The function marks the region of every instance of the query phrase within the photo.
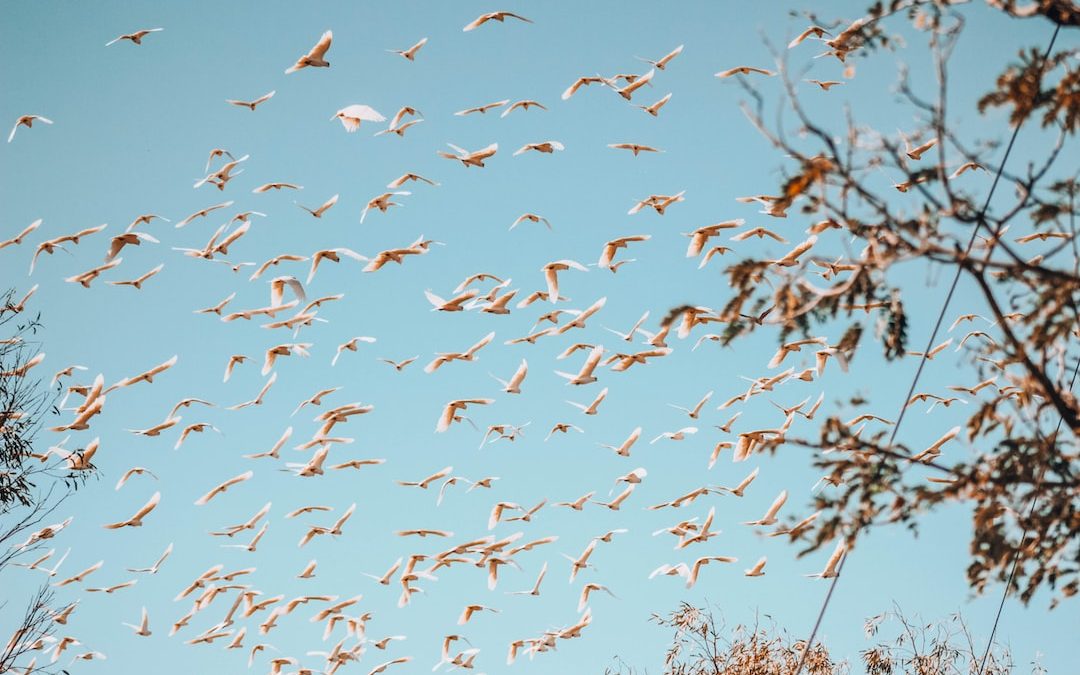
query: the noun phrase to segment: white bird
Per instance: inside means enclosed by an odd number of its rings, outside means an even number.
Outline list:
[[[639,57],[635,57],[640,60],[648,63],[657,69],[664,70],[667,64],[671,62],[675,58],[683,51],[685,45],[680,45],[658,60],[655,61]]]
[[[225,481],[212,489],[193,503],[198,506],[205,505],[215,497],[226,492],[231,487],[235,485],[246,481],[252,478],[254,472],[249,470]]]
[[[24,115],[18,117],[8,137],[7,143],[11,143],[19,126],[25,126],[28,128],[32,128],[34,122],[37,121],[42,123],[52,125],[53,121],[47,118],[34,114]]]
[[[297,203],[298,206],[309,213],[316,218],[321,218],[324,213],[335,205],[339,198],[339,194],[335,194],[331,198],[315,209],[311,209],[302,205]]]
[[[348,133],[356,132],[360,127],[362,122],[366,121],[371,122],[380,122],[385,121],[385,117],[369,106],[361,104],[353,104],[339,110],[329,119],[339,119]]]
[[[165,29],[159,27],[158,28],[142,29],[126,34],[121,35],[106,43],[106,47],[110,46],[122,40],[127,40],[136,45],[141,45],[143,38],[152,33],[160,32]]]
[[[686,408],[673,404],[668,404],[669,406],[686,412],[691,419],[698,419],[702,408],[708,403],[714,392],[709,390],[697,403],[693,408]]]
[[[160,501],[160,492],[155,492],[145,505],[140,508],[136,513],[126,520],[114,523],[103,525],[107,529],[117,529],[125,527],[139,527],[143,525],[143,520],[150,512],[154,510]]]
[[[270,307],[277,307],[281,305],[283,300],[284,290],[287,286],[294,294],[299,302],[304,302],[307,298],[302,284],[296,277],[289,275],[277,277],[269,281],[270,287]]]
[[[521,394],[520,387],[526,376],[528,371],[528,365],[526,359],[522,359],[521,363],[509,380],[504,380],[492,375],[503,387],[503,392],[511,394]]]
[[[494,399],[478,398],[480,399],[463,399],[451,401],[447,403],[442,412],[437,423],[436,432],[445,432],[453,422],[458,421],[463,417],[458,412],[466,409],[470,405],[486,405],[494,403]]]
[[[540,587],[547,571],[547,562],[544,562],[533,586],[530,590],[522,591],[516,591],[508,592],[509,595],[523,595],[540,596]]]
[[[804,575],[813,578],[832,578],[837,576],[838,572],[837,568],[847,549],[845,540],[841,539],[830,556],[823,571],[815,574]]]
[[[600,391],[591,403],[587,405],[571,401],[565,401],[568,403],[581,410],[586,415],[596,415],[600,404],[606,397],[608,393],[608,388],[606,387]]]
[[[417,53],[427,42],[429,38],[425,37],[407,49],[403,50],[386,50],[389,52],[397,54],[410,61],[414,61]]]
[[[558,272],[573,269],[579,271],[587,272],[589,270],[583,265],[573,260],[564,259],[547,263],[541,269],[545,276],[548,300],[553,304],[557,304],[559,297],[559,291]]]
[[[696,559],[689,569],[687,576],[686,588],[690,588],[694,586],[697,580],[700,571],[703,566],[709,563],[713,562],[732,563],[737,562],[737,558],[725,556],[707,556]]]
[[[446,144],[457,153],[453,154],[442,151],[437,151],[438,155],[445,158],[457,160],[467,167],[472,166],[481,167],[485,166],[484,160],[488,159],[496,154],[498,150],[498,143],[493,143],[479,150],[471,152],[450,143]]]
[[[583,385],[598,381],[593,373],[604,353],[604,349],[602,345],[595,345],[591,350],[580,370],[576,375],[556,370],[555,373],[568,380],[568,384],[577,385]]]
[[[653,439],[649,444],[654,444],[660,440],[665,439],[676,441],[684,440],[689,435],[697,434],[698,429],[697,427],[689,426],[690,427],[685,427],[673,432],[666,432],[662,433]]]
[[[246,107],[253,111],[255,110],[257,106],[267,101],[276,94],[276,90],[273,90],[253,100],[248,101],[232,99],[226,99],[226,102],[233,105],[241,107]]]
[[[497,11],[483,14],[468,24],[463,28],[463,32],[469,32],[481,26],[490,21],[504,22],[506,18],[513,18],[528,23],[534,23],[529,19],[508,11]]]
[[[295,64],[286,70],[284,74],[290,74],[306,67],[329,67],[330,63],[325,58],[327,52],[331,46],[333,36],[332,31],[326,30],[314,47],[298,59]]]
[[[42,219],[39,218],[33,222],[14,237],[4,241],[0,241],[0,249],[15,245],[20,245],[24,239],[41,225]]]
[[[513,153],[514,157],[529,151],[533,151],[547,154],[551,154],[556,151],[561,151],[565,149],[563,144],[558,141],[552,140],[534,143],[528,143]]]
[[[617,454],[624,457],[630,456],[630,449],[640,437],[642,432],[642,427],[638,426],[631,433],[625,441],[617,447],[612,445],[600,444],[600,446],[611,450]]]
[[[763,526],[775,524],[777,521],[776,515],[787,500],[788,494],[786,490],[782,490],[770,506],[762,518],[758,520],[745,522],[742,524],[754,526]]]
[[[156,574],[164,562],[171,554],[173,550],[173,543],[170,543],[156,562],[151,566],[147,568],[127,568],[127,571],[134,573],[143,573]]]
[[[139,626],[124,622],[123,625],[133,629],[136,636],[150,636],[151,633],[148,622],[148,614],[144,605],[141,614],[141,620]]]
[[[335,355],[332,360],[331,364],[332,368],[337,362],[343,351],[348,350],[354,352],[358,351],[358,343],[361,342],[371,344],[376,342],[376,338],[368,336],[357,336],[338,346]]]
[[[745,570],[744,575],[748,577],[756,577],[763,576],[765,573],[764,569],[767,562],[767,556],[762,556],[754,565],[752,568]]]

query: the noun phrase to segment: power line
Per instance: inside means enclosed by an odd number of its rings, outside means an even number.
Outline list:
[[[987,645],[979,666],[978,675],[983,675],[984,671],[1008,594],[1013,583],[1018,566],[1021,552],[1026,544],[1030,526],[1025,526],[1020,543],[1015,552],[1010,571],[994,621]],[[1038,490],[1045,475],[1045,467],[1041,474],[1028,511],[1029,521],[1038,503]],[[1071,392],[1080,371],[1080,359],[1078,359],[1069,387]],[[1061,429],[1064,418],[1060,417],[1054,433],[1054,444],[1056,448],[1056,439]]]
[[[963,268],[958,266],[926,346],[922,353],[919,363],[892,430],[887,445],[891,447],[895,440],[905,415],[908,404],[924,368],[928,354],[932,347],[959,281]],[[980,226],[985,226],[985,216],[1010,154],[1026,116],[1015,127],[998,168],[985,201],[979,212],[964,254],[965,259],[973,248]],[[848,556],[846,551],[837,567],[836,573],[831,582],[810,635],[807,640],[794,675],[800,675],[812,648]],[[1044,63],[1048,59],[1060,30],[1060,24],[1057,24],[1043,58]],[[994,239],[1000,235],[1000,227],[994,231]]]

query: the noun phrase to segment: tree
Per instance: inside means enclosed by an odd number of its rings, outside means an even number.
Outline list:
[[[738,625],[729,630],[713,609],[696,607],[685,602],[665,616],[653,615],[652,621],[661,627],[675,630],[664,658],[664,673],[668,675],[793,675],[806,647],[805,641],[794,640],[784,631],[771,624]],[[898,607],[865,620],[864,633],[867,640],[878,638],[876,644],[861,651],[859,657],[863,672],[873,675],[942,675],[974,672],[981,655],[961,615],[955,614],[942,621],[928,623],[917,617],[908,618]],[[824,646],[815,644],[806,660],[804,671],[812,675],[845,675],[852,671],[848,662],[834,658]],[[983,675],[1004,675],[1014,672],[1014,664],[1007,648],[994,643]],[[616,664],[605,671],[605,675],[634,675],[640,671],[616,657]],[[882,640],[879,633],[885,625],[896,633],[891,639]],[[1032,663],[1031,675],[1041,675],[1045,672],[1038,663]]]
[[[807,240],[781,260],[745,259],[724,269],[732,296],[720,310],[681,306],[670,311],[665,326],[680,320],[683,334],[699,324],[724,323],[723,344],[778,328],[780,343],[832,334],[817,353],[819,377],[824,363],[849,364],[868,347],[871,328],[887,360],[909,357],[916,382],[926,359],[941,350],[943,309],[930,340],[912,345],[909,330],[910,295],[903,274],[914,266],[934,266],[977,290],[989,320],[958,341],[970,364],[970,381],[940,392],[910,392],[897,417],[879,409],[887,430],[871,432],[834,416],[818,421],[817,433],[801,438],[789,429],[791,420],[806,411],[796,408],[781,429],[741,435],[736,457],[797,445],[816,450],[813,461],[833,487],[816,495],[817,521],[791,535],[807,544],[802,555],[844,538],[850,552],[860,535],[878,524],[903,523],[915,529],[920,515],[944,503],[965,504],[973,513],[968,580],[977,592],[996,579],[1019,589],[1025,603],[1043,586],[1058,590],[1055,602],[1080,590],[1080,463],[1075,436],[1080,430],[1080,407],[1070,390],[1078,365],[1066,347],[1080,332],[1080,259],[1075,218],[1077,178],[1058,169],[1063,149],[1080,127],[1080,74],[1074,66],[1077,50],[1034,47],[1020,52],[978,103],[977,113],[1006,109],[1015,135],[1021,126],[1037,126],[1054,141],[1046,155],[1019,172],[1005,162],[1012,143],[970,137],[952,118],[949,61],[965,29],[965,16],[947,0],[899,0],[875,4],[857,21],[829,21],[807,13],[827,50],[852,76],[856,63],[905,46],[888,31],[904,27],[925,39],[935,64],[932,88],[900,67],[898,93],[918,121],[918,128],[895,137],[861,124],[846,109],[815,117],[804,104],[792,61],[802,48],[775,50],[783,90],[771,125],[766,95],[751,76],[735,78],[748,97],[742,108],[750,122],[787,161],[779,188],[752,198],[764,205],[763,213],[784,219],[791,212],[812,223]],[[896,440],[906,409],[920,399],[945,406],[962,396],[969,405],[965,424],[944,434],[941,442],[923,451]],[[1047,38],[1080,23],[1074,4],[1046,0],[1023,5],[999,1],[970,11],[1003,11],[1018,19],[1045,22]],[[977,452],[971,460],[950,462],[941,446],[964,433]],[[1014,197],[988,196],[999,182],[1016,190]],[[866,401],[853,398],[849,403],[867,413]],[[783,115],[795,116],[794,134]],[[767,390],[760,382],[747,397]],[[882,172],[897,179],[883,185]]]
[[[40,315],[23,319],[26,304],[33,291],[17,302],[14,289],[0,296],[0,330],[5,336],[0,342],[0,577],[13,566],[28,566],[22,560],[38,557],[46,542],[63,529],[68,521],[53,525],[45,525],[63,500],[93,473],[92,452],[82,448],[69,453],[51,448],[44,453],[35,451],[36,436],[47,415],[59,413],[55,403],[59,392],[46,385],[38,376],[44,356],[34,338],[40,326]],[[54,628],[53,594],[48,584],[42,584],[26,602],[25,609],[6,642],[0,644],[0,674],[18,666],[28,672],[44,672],[24,659],[30,651],[50,638]],[[4,607],[14,594],[5,593]],[[3,583],[4,588],[15,589],[17,584]]]

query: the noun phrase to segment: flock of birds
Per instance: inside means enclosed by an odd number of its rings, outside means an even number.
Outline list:
[[[176,600],[191,603],[185,614],[167,622],[169,635],[185,636],[188,644],[247,650],[249,668],[260,658],[270,673],[334,673],[363,659],[368,675],[384,672],[412,660],[400,644],[405,635],[372,636],[361,595],[310,594],[291,597],[245,582],[255,568],[215,564],[178,590]],[[426,291],[432,310],[497,315],[534,311],[534,330],[504,343],[514,345],[567,341],[557,359],[578,365],[555,370],[570,385],[583,387],[666,358],[683,339],[694,349],[723,337],[708,327],[738,321],[768,322],[769,309],[757,316],[728,316],[707,307],[687,307],[673,323],[647,328],[648,311],[626,332],[611,329],[618,346],[569,341],[604,311],[606,297],[579,308],[567,308],[559,286],[589,266],[568,258],[543,264],[533,289],[511,288],[511,281],[487,272],[470,273],[445,297]],[[406,266],[444,245],[423,237],[369,256],[340,246],[304,255],[280,254],[259,264],[232,260],[261,211],[231,212],[232,198],[202,208],[172,224],[176,232],[196,222],[229,214],[204,245],[174,249],[184,256],[251,272],[247,280],[257,281],[280,269],[296,271],[271,278],[265,306],[235,308],[235,292],[195,313],[225,322],[260,320],[274,334],[293,335],[260,353],[229,355],[222,376],[227,383],[235,369],[260,362],[265,382],[253,399],[229,407],[230,411],[261,405],[274,387],[282,359],[309,356],[315,344],[299,336],[323,321],[319,311],[345,297],[342,292],[311,298],[306,294],[322,265],[355,263],[363,273],[376,273],[391,264]],[[498,498],[485,525],[461,537],[450,531],[420,528],[397,531],[397,536],[416,539],[418,551],[393,561],[383,573],[366,574],[379,585],[396,589],[399,607],[408,607],[443,568],[477,568],[494,591],[506,566],[535,571],[535,583],[510,595],[540,596],[550,564],[534,565],[536,551],[550,550],[557,535],[526,536],[530,525],[545,509],[681,509],[710,494],[741,498],[751,493],[758,468],[730,486],[707,485],[645,505],[636,494],[649,473],[641,466],[613,479],[618,492],[602,498],[595,490],[569,500],[524,504]],[[789,382],[814,382],[830,367],[848,369],[844,353],[825,336],[783,343],[760,377],[749,378],[744,390],[719,405],[727,420],[713,426],[723,434],[701,465],[710,469],[727,453],[736,464],[780,443],[798,420],[814,420],[825,395],[780,408],[776,425],[758,429],[738,428],[742,405],[758,396],[766,398]],[[341,387],[329,387],[297,402],[295,411],[321,409],[309,438],[294,439],[291,425],[269,449],[245,456],[255,467],[209,487],[194,504],[211,510],[222,494],[247,489],[263,466],[278,465],[301,479],[383,464],[387,459],[330,459],[348,442],[347,424],[374,411],[373,404],[329,402]],[[88,369],[76,364],[57,371],[50,383],[64,383],[63,420],[51,433],[88,432],[109,401],[134,387],[148,387],[179,364],[175,356],[146,371],[108,383],[102,373],[82,384],[71,380]],[[653,535],[670,537],[680,561],[659,565],[648,577],[676,577],[692,588],[710,568],[737,563],[732,555],[698,554],[717,536],[715,505],[702,516],[680,517]],[[165,265],[121,276],[125,248],[161,243],[149,230],[171,220],[148,212],[107,240],[104,263],[65,278],[88,289],[100,282],[142,290]],[[170,544],[150,566],[127,568],[133,577],[115,585],[91,586],[105,561],[76,572],[62,568],[66,556],[53,549],[18,564],[49,577],[56,589],[113,595],[158,572],[174,552]],[[659,116],[672,94],[641,104],[645,85],[661,83],[660,72],[677,65],[681,46],[649,64],[647,73],[579,77],[561,95],[565,101],[587,87],[607,88],[651,116]],[[581,584],[575,617],[562,626],[511,641],[505,661],[540,655],[589,632],[594,597],[618,591],[589,580]],[[786,244],[785,235],[732,218],[689,231],[686,255],[703,267],[747,240],[767,238]],[[300,655],[271,655],[273,632],[303,611],[323,626],[328,648],[306,654],[321,660],[319,667],[302,666]],[[857,262],[813,255],[820,235],[840,225],[826,219],[809,227],[806,238],[770,264],[780,268],[808,266],[830,281],[856,269]],[[31,243],[40,219],[0,245],[0,249],[28,249],[30,274],[46,255],[109,238],[104,225]],[[53,613],[61,634],[29,646],[44,662],[105,659],[62,630],[80,607],[77,598]],[[178,450],[192,435],[217,430],[208,423],[184,421],[182,413],[215,404],[199,398],[183,398],[157,424],[128,431],[139,436],[173,435]],[[332,507],[312,502],[284,516],[313,518],[297,546],[346,535],[355,503],[334,516]],[[789,492],[782,490],[758,519],[742,524],[770,537],[799,538],[814,527],[818,513],[781,521]],[[270,524],[271,504],[253,513],[235,515],[235,522],[211,534],[242,551],[255,553]],[[415,480],[397,481],[405,489],[437,491],[437,506],[454,486],[495,493],[496,476],[465,478],[447,466]],[[195,188],[226,190],[251,158],[215,147]],[[498,397],[462,397],[431,413],[434,431],[442,433],[470,419],[476,410],[498,408]],[[485,660],[461,632],[443,636],[435,669],[474,669]],[[361,221],[374,211],[386,212],[411,194],[404,185],[440,185],[411,171],[393,180],[364,206]],[[603,246],[593,267],[613,272],[632,261],[625,252],[649,244],[650,234],[615,237]],[[630,528],[617,528],[595,536],[559,570],[574,585],[607,544]],[[711,407],[712,390],[688,407],[673,406],[688,418],[687,426],[655,435],[650,443],[680,442],[697,434]],[[72,471],[90,470],[99,445],[97,438],[78,450],[66,448],[67,438],[35,456],[39,461],[61,461]],[[793,40],[790,47],[815,39],[841,60],[856,47],[857,23],[835,35],[814,25]],[[422,369],[430,374],[454,362],[472,362],[496,344],[494,330],[460,351],[438,352]],[[996,376],[974,385],[951,387],[956,396],[919,391],[908,403],[947,407],[998,383]],[[474,150],[453,146],[437,155],[470,170],[482,169],[501,149],[496,143]],[[285,73],[329,67],[334,34],[327,30]],[[542,102],[503,100],[462,110],[456,115],[527,114],[548,110]],[[387,122],[372,106],[356,103],[334,113],[347,132]],[[117,531],[151,522],[162,495],[156,490],[141,508],[102,526]],[[32,532],[17,548],[29,551],[61,539],[71,517]],[[685,194],[653,194],[637,201],[628,214],[651,210],[660,216],[685,199]],[[425,120],[415,109],[405,105],[377,133],[402,135]],[[525,357],[507,379],[497,378],[501,395],[516,396],[526,391],[530,364]],[[527,425],[492,424],[481,435],[480,446],[521,438]],[[503,11],[484,14],[464,27],[466,32],[508,21],[532,23],[527,17]],[[738,200],[763,206],[762,215],[782,219],[787,216],[782,198],[759,194]],[[622,441],[601,447],[629,459],[644,430],[637,425]],[[557,421],[546,432],[545,442],[586,432],[575,421]],[[585,402],[571,402],[584,417],[602,414],[607,385]],[[119,477],[115,490],[156,477],[147,467],[133,466]],[[162,630],[143,607],[137,622],[125,624],[137,638]],[[543,140],[523,145],[512,154],[564,152],[559,140]],[[160,27],[120,35],[105,46],[157,40]],[[330,365],[376,339],[359,335],[336,347]],[[954,427],[914,459],[932,461],[961,430]],[[847,422],[856,437],[867,425],[892,425],[892,420],[864,413]],[[810,576],[832,578],[846,549],[840,540],[820,571]],[[457,622],[464,627],[497,607],[468,603]],[[772,77],[774,70],[739,65],[716,76]],[[35,376],[46,355],[42,353],[1,377]],[[54,123],[41,115],[23,115],[11,130],[10,143],[20,128]],[[339,203],[336,194],[317,206],[298,205],[317,220]],[[426,38],[405,49],[390,51],[411,62],[422,59]],[[255,111],[275,97],[276,89],[252,101],[230,100],[226,103]],[[662,151],[645,143],[611,143],[634,156]],[[525,213],[508,226],[551,225],[541,214]],[[401,360],[380,359],[397,372],[418,367],[419,355]],[[307,453],[305,462],[284,462],[280,452],[290,444]],[[760,557],[742,573],[754,579],[767,574],[767,557]],[[268,182],[252,189],[255,194],[301,187],[289,182]],[[970,340],[994,340],[986,330],[972,330],[956,341],[958,351]],[[913,163],[935,146],[931,140],[906,149]],[[30,307],[35,286],[7,310],[20,313]],[[993,323],[970,313],[958,318],[950,330],[978,321]],[[314,559],[296,576],[315,579],[318,565]],[[782,367],[797,354],[808,357],[812,365]],[[930,359],[954,343],[951,337],[923,356]],[[213,615],[208,628],[193,632],[190,623]],[[494,535],[500,524],[515,524],[513,534]],[[808,80],[826,91],[842,82]],[[1016,240],[1021,242],[1070,235],[1051,233]],[[873,313],[881,303],[849,307]],[[970,162],[953,175],[981,167]]]

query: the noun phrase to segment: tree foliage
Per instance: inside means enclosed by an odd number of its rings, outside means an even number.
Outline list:
[[[1080,591],[1080,465],[1075,434],[1080,431],[1080,407],[1070,391],[1078,360],[1067,348],[1080,334],[1080,253],[1076,237],[1076,165],[1061,166],[1080,120],[1080,77],[1075,46],[1023,49],[979,100],[976,112],[993,117],[999,109],[1009,113],[1002,137],[1024,125],[1050,142],[1047,152],[1021,170],[1004,161],[1010,147],[999,138],[973,138],[951,115],[950,61],[961,38],[986,40],[965,31],[965,12],[947,0],[909,0],[875,4],[854,22],[806,15],[824,31],[821,41],[852,77],[856,63],[907,49],[895,32],[912,32],[930,47],[934,78],[913,79],[902,65],[897,92],[918,127],[896,136],[859,123],[850,109],[816,117],[805,107],[791,60],[802,52],[774,50],[784,88],[771,124],[771,103],[750,78],[736,78],[748,98],[742,107],[750,122],[785,160],[782,179],[768,193],[752,198],[764,205],[764,215],[810,222],[812,251],[797,262],[745,259],[725,269],[730,294],[720,309],[676,307],[666,320],[688,329],[711,322],[723,323],[725,345],[766,330],[778,333],[780,341],[825,334],[833,336],[818,354],[819,364],[834,357],[849,365],[874,337],[887,359],[908,358],[913,376],[935,343],[911,331],[911,306],[932,317],[952,293],[948,286],[931,302],[913,300],[903,282],[912,269],[938,269],[942,279],[974,289],[989,323],[959,339],[970,379],[945,391],[917,392],[900,410],[875,409],[896,426],[874,433],[835,417],[818,418],[817,432],[800,438],[785,425],[769,434],[743,439],[752,452],[775,452],[784,445],[816,449],[813,461],[833,487],[814,497],[822,516],[801,534],[805,555],[843,536],[852,550],[861,534],[878,524],[902,523],[915,529],[922,514],[944,504],[961,504],[972,512],[968,581],[977,592],[993,581],[1010,581],[1026,603],[1042,587],[1056,588],[1055,603]],[[909,447],[898,432],[905,413],[919,398],[946,406],[959,399],[970,414],[954,436],[967,438],[975,456],[954,462],[938,448]],[[1047,0],[1033,3],[993,2],[969,11],[1004,11],[1016,20],[1045,20],[1047,43],[1055,30],[1075,30],[1078,15],[1072,3]],[[825,241],[843,241],[836,256],[824,256]],[[952,306],[952,316],[974,309]]]

